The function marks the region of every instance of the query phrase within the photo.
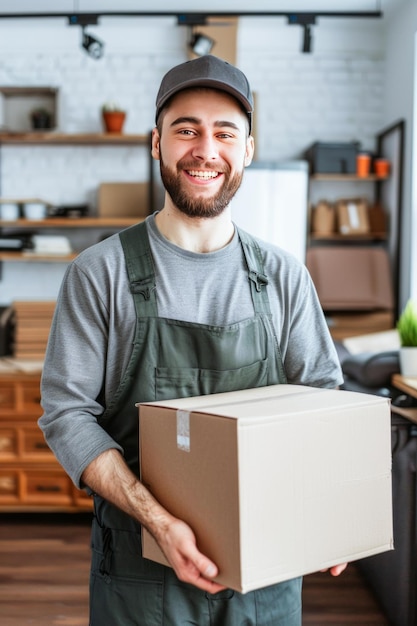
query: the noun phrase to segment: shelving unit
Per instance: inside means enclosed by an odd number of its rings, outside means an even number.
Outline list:
[[[0,511],[92,511],[92,501],[84,492],[76,489],[49,449],[36,423],[42,413],[39,391],[42,361],[39,361],[39,369],[33,373],[22,373],[19,368],[8,371],[7,365],[0,370]],[[8,146],[18,147],[39,146],[47,152],[54,146],[79,146],[81,150],[85,147],[119,147],[148,148],[149,157],[147,213],[154,207],[152,159],[150,152],[151,134],[97,133],[63,133],[55,129],[35,130],[30,129],[30,113],[32,109],[41,106],[50,110],[55,125],[58,110],[56,90],[51,88],[18,88],[0,87],[0,93],[7,106],[5,124],[10,132],[0,132],[0,170],[2,154]],[[77,250],[84,248],[96,236],[106,235],[108,230],[118,231],[140,221],[145,217],[54,217],[38,220],[21,219],[11,220],[0,220],[0,233],[22,237],[26,234],[66,234],[73,239],[72,243]],[[67,263],[77,256],[77,252],[69,254],[40,254],[25,250],[2,250],[0,254],[0,282],[2,278],[2,267],[4,263],[31,263],[39,262],[52,264]],[[2,198],[21,206],[25,203],[24,199]],[[50,270],[40,267],[31,271],[41,272]],[[1,193],[1,175],[0,171],[0,197]]]
[[[10,228],[15,232],[20,230],[41,229],[82,229],[93,228],[101,229],[105,228],[120,229],[130,226],[143,220],[145,218],[71,218],[53,217],[43,220],[33,220],[21,219],[14,221],[4,221],[0,220],[0,231],[5,228]],[[40,254],[29,251],[0,251],[0,263],[3,262],[69,262],[77,256],[77,253],[69,254]]]
[[[315,173],[310,175],[310,206],[317,204],[319,197],[333,205],[342,198],[365,198],[371,205],[375,202],[384,208],[385,220],[376,213],[370,231],[344,234],[337,230],[328,233],[312,232],[312,207],[310,211],[310,222],[308,228],[308,250],[307,255],[316,285],[320,284],[319,297],[325,284],[327,297],[323,296],[323,306],[333,337],[338,340],[353,335],[390,329],[395,322],[398,305],[398,275],[400,199],[386,192],[392,185],[401,187],[402,171],[402,163],[400,157],[386,149],[382,140],[387,131],[383,131],[377,138],[377,153],[385,156],[391,161],[391,171],[389,176],[380,176],[373,174],[363,177],[353,174]],[[369,310],[369,299],[364,296],[364,308],[360,308],[359,292],[365,294],[366,274],[366,267],[362,275],[356,263],[356,252],[352,249],[358,250],[364,260],[368,251],[372,259],[384,253],[389,256],[387,276],[391,276],[393,304]],[[340,290],[340,296],[345,295],[346,307],[332,308],[332,303],[338,301],[338,297],[328,297],[333,293],[337,294]],[[372,272],[377,271],[376,266],[373,271],[368,268],[369,284],[380,283],[379,278],[372,278]],[[351,264],[358,273],[353,276],[348,270]],[[358,293],[352,287],[352,283],[360,285]],[[384,220],[387,231],[383,230]],[[401,145],[398,154],[402,153]],[[372,264],[377,261],[368,260]],[[339,280],[336,273],[340,274]]]
[[[54,146],[60,145],[79,146],[150,146],[150,134],[96,133],[63,133],[52,131],[34,131],[32,132],[14,132],[0,133],[0,146],[7,145],[25,146],[29,145]],[[0,221],[0,232],[6,229],[13,229],[13,231],[36,229],[68,229],[85,228],[98,229],[109,228],[122,229],[142,220],[139,218],[107,218],[94,217],[72,218],[52,217],[44,220],[34,220],[20,219],[13,221]],[[32,261],[53,262],[67,262],[73,259],[77,254],[63,255],[41,255],[28,252],[0,251],[0,262]],[[153,206],[153,174],[152,159],[150,155],[149,160],[149,195],[148,199],[149,209]]]

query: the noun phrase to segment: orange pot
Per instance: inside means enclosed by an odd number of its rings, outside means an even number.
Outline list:
[[[358,154],[356,158],[357,176],[362,177],[367,177],[370,173],[371,159],[370,155],[366,154]]]
[[[375,174],[379,177],[384,178],[388,176],[390,171],[390,162],[386,159],[379,158],[381,159],[376,159],[374,163]]]
[[[102,115],[103,117],[103,121],[106,132],[111,133],[121,133],[122,131],[126,116],[126,113],[121,111],[103,111]]]

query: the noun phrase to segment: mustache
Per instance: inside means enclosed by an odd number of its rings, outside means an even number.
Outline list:
[[[180,160],[177,164],[177,170],[199,170],[201,169],[210,170],[223,173],[229,173],[230,169],[224,164],[208,162],[203,163],[183,159],[185,160]]]

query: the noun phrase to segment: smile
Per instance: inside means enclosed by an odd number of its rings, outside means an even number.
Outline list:
[[[187,170],[188,175],[203,180],[208,180],[216,178],[220,175],[220,173],[215,171],[209,171],[191,170]]]

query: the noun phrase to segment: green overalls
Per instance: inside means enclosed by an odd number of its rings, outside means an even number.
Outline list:
[[[137,312],[137,324],[132,354],[127,370],[113,401],[100,420],[101,425],[123,447],[125,458],[133,472],[138,476],[138,418],[135,403],[140,402],[200,395],[282,383],[286,381],[277,340],[273,329],[261,254],[257,245],[246,233],[238,232],[247,263],[255,317],[224,327],[197,324],[158,317],[155,279],[151,252],[145,224],[139,224],[120,233],[132,294]],[[301,626],[301,578],[244,594],[228,590],[212,595],[179,581],[172,569],[141,558],[140,526],[134,520],[95,495],[95,515],[92,534],[92,565],[90,587],[90,626],[264,626]]]

